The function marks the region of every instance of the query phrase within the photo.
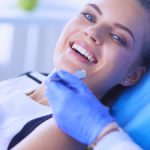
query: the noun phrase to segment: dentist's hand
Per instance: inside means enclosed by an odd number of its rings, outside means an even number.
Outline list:
[[[73,75],[64,71],[61,71],[54,73],[45,83],[47,87],[46,91],[46,95],[53,110],[54,116],[55,119],[59,127],[66,133],[77,140],[85,144],[91,144],[97,137],[102,130],[108,125],[114,121],[114,120],[109,113],[109,109],[102,104],[98,101],[98,100],[83,82],[79,79]]]

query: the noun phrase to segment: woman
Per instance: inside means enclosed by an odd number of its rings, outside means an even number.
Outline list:
[[[149,0],[133,0],[125,0],[127,1],[119,0],[91,0],[89,4],[85,5],[81,12],[68,23],[62,33],[56,46],[54,57],[54,63],[56,70],[63,69],[73,74],[77,69],[84,69],[87,73],[87,77],[83,80],[86,84],[92,91],[96,96],[97,98],[102,99],[107,92],[111,89],[117,85],[130,86],[136,83],[142,76],[145,73],[147,65],[149,66],[149,62],[146,60],[149,60],[149,54],[148,50],[149,46],[149,8]],[[51,129],[51,135],[66,137],[66,139],[62,138],[65,142],[69,140],[70,145],[64,144],[61,145],[61,149],[81,149],[86,145],[81,145],[72,139],[68,139],[68,137],[59,131],[59,130],[55,124],[49,126]],[[40,130],[42,135],[42,127],[52,121],[48,120],[42,124],[37,129],[24,140],[18,144],[16,148],[21,149],[25,146],[25,148],[32,146],[31,139],[36,137],[37,141],[39,136],[34,136],[39,132],[35,132]],[[44,84],[38,90],[33,93],[31,97],[37,101],[42,100],[45,102],[46,99],[44,93]],[[54,144],[53,138],[48,140],[49,142],[49,149],[58,149],[58,144]],[[54,131],[56,131],[57,134],[54,134]],[[57,132],[60,132],[60,135]],[[79,146],[78,148],[75,146]]]

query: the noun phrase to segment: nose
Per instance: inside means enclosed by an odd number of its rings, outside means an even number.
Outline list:
[[[97,45],[102,45],[103,43],[104,33],[105,32],[99,29],[97,28],[99,27],[88,27],[84,29],[84,34],[89,41]]]

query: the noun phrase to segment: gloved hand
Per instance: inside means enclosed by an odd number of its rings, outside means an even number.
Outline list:
[[[53,110],[53,114],[56,121],[56,122],[61,129],[66,133],[77,140],[85,144],[91,144],[96,138],[99,134],[108,124],[112,123],[114,119],[110,116],[108,108],[101,104],[98,100],[83,82],[79,79],[73,75],[64,71],[61,71],[54,73],[45,83],[47,87],[46,90],[46,95]]]

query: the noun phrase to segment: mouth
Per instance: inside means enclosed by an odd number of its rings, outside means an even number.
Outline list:
[[[91,63],[95,63],[94,64],[98,62],[95,55],[92,50],[91,50],[86,46],[79,42],[72,42],[71,44],[70,42],[70,46],[72,50],[85,59],[87,59],[85,60]]]

